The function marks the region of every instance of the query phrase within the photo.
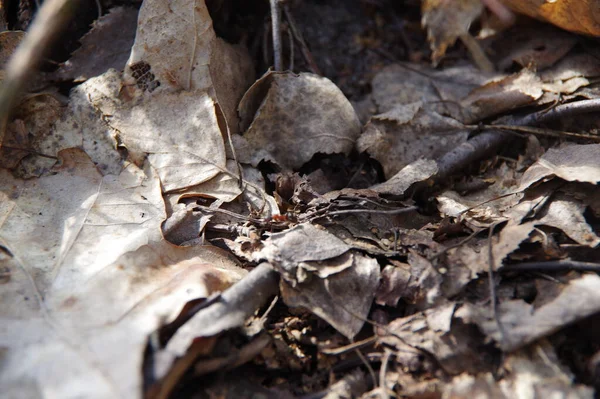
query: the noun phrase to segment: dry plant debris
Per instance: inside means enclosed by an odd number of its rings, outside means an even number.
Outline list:
[[[278,3],[189,0],[145,0],[138,11],[100,0],[100,14],[68,61],[45,67],[30,81],[14,80],[30,73],[40,53],[26,61],[26,70],[16,74],[13,65],[59,30],[34,21],[35,35],[18,31],[0,32],[1,102],[18,105],[2,114],[0,161],[0,317],[1,386],[6,397],[71,398],[267,397],[271,398],[472,397],[516,398],[553,397],[591,398],[600,387],[598,331],[594,328],[600,313],[600,140],[597,118],[600,102],[597,43],[579,35],[598,36],[597,10],[591,1],[519,2],[494,0],[426,1],[400,9],[386,1],[334,0],[327,7],[316,1]],[[350,51],[333,69],[331,44]],[[512,11],[548,21],[572,33],[515,16]],[[292,71],[270,70],[272,57]],[[401,49],[386,43],[390,34],[398,35]],[[343,23],[359,10],[369,17]],[[330,17],[335,25],[318,26]],[[319,70],[336,72],[320,77]]]

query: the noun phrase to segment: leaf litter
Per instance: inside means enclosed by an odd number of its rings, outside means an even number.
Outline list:
[[[232,11],[199,1],[145,1],[139,11],[114,7],[91,28],[70,60],[59,67],[54,77],[74,84],[67,99],[50,92],[24,96],[6,126],[2,141],[0,226],[3,372],[0,379],[9,396],[54,397],[175,397],[205,393],[230,397],[304,397],[313,393],[329,397],[423,397],[545,397],[553,395],[588,398],[600,384],[592,368],[598,343],[586,337],[587,349],[565,347],[569,330],[597,318],[600,193],[599,144],[582,102],[594,101],[597,70],[592,52],[575,46],[581,37],[547,29],[549,38],[488,58],[485,41],[478,41],[468,27],[491,10],[492,17],[512,21],[510,11],[493,0],[466,1],[450,6],[425,1],[422,9],[437,70],[425,65],[409,45],[404,63],[368,64],[371,93],[359,100],[340,72],[333,81],[314,73],[323,42],[309,50],[299,32],[316,21],[292,18],[297,6],[281,5],[292,45],[262,49],[299,61],[295,71],[268,71],[254,83],[255,65],[248,47],[224,40],[214,31]],[[353,43],[375,60],[373,38],[393,24],[382,11],[391,5],[374,4],[367,7],[377,29],[357,32]],[[508,8],[547,19],[572,31],[596,35],[587,18],[583,27],[508,3]],[[458,37],[481,71],[465,61],[450,62]],[[426,48],[423,32],[405,26],[401,32]],[[563,42],[556,51],[530,49],[550,43],[553,34]],[[136,16],[138,33],[118,35],[121,24],[131,29]],[[482,31],[492,24],[481,20]]]

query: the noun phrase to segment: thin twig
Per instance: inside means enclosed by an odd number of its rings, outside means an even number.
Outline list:
[[[463,245],[472,239],[484,230],[485,229],[480,229],[482,230],[477,230],[472,233],[468,236],[457,243],[453,245],[444,248],[444,249],[437,253],[427,258],[430,262],[436,259],[442,255],[455,248],[461,247]]]
[[[288,71],[293,71],[294,67],[294,61],[295,53],[294,55],[295,50],[293,34],[291,31],[291,28],[288,28],[287,31],[289,41],[290,53],[290,58]]]
[[[595,113],[600,112],[600,99],[596,98],[596,99],[577,101],[559,105],[551,109],[537,112],[520,117],[516,117],[510,118],[508,124],[513,125],[528,126],[532,126],[555,121],[559,119],[590,113]]]
[[[287,20],[293,35],[300,45],[302,55],[307,63],[312,72],[318,75],[323,75],[316,63],[305,41],[301,32],[298,28],[294,18],[287,4],[283,4],[283,9]]]
[[[433,362],[433,363],[438,365],[441,371],[445,374],[447,374],[446,370],[439,361],[435,355],[426,349],[409,343],[401,336],[393,331],[386,325],[382,324],[370,319],[362,317],[353,310],[348,308],[345,303],[341,301],[331,293],[329,286],[329,280],[324,280],[324,286],[331,302],[337,306],[338,306],[347,313],[361,321],[379,329],[389,335],[394,337],[407,347],[414,349],[416,353],[422,354]]]
[[[575,261],[573,260],[554,260],[552,261],[528,262],[506,265],[500,270],[504,272],[525,271],[555,271],[572,270],[583,271],[600,272],[600,263]]]
[[[387,372],[387,368],[391,355],[392,357],[392,352],[387,347],[384,352],[383,358],[381,361],[381,365],[379,377],[379,385],[380,393],[379,395],[380,399],[389,399],[389,393],[387,387],[385,383],[385,376]]]
[[[377,340],[377,336],[372,336],[363,340],[351,343],[351,344],[340,347],[334,348],[325,349],[321,349],[320,352],[327,355],[337,356],[366,346],[374,344]]]
[[[502,125],[490,125],[485,127],[500,129],[533,134],[537,135],[555,137],[570,137],[600,141],[600,136],[581,133],[568,132],[564,131],[560,131],[536,127],[528,126]]]
[[[393,210],[385,210],[363,209],[352,209],[333,211],[328,212],[322,215],[314,216],[308,220],[311,221],[324,217],[346,214],[357,214],[361,213],[380,214],[399,214],[417,211],[419,207],[413,206],[397,209]]]
[[[280,11],[279,0],[270,0],[271,15],[272,31],[273,49],[274,55],[274,71],[282,71],[282,54],[281,31],[281,24]]]
[[[503,326],[500,319],[497,306],[497,297],[495,284],[494,277],[494,266],[495,262],[493,252],[492,237],[493,239],[493,232],[496,226],[503,222],[496,222],[489,227],[488,240],[488,281],[490,292],[490,305],[492,314],[497,325],[500,336],[500,342],[503,344],[505,341],[505,337],[506,337]]]
[[[366,367],[373,381],[373,385],[376,386],[377,384],[377,377],[370,363],[365,357],[360,350],[361,349],[355,349],[354,351]]]

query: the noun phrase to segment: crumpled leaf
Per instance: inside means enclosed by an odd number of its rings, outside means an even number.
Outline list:
[[[497,81],[493,81],[475,89],[467,96],[460,101],[461,109],[461,121],[466,124],[471,124],[487,118],[493,116],[521,107],[532,104],[543,95],[542,82],[538,76],[533,72],[527,69],[523,69],[518,73],[507,77]]]
[[[26,178],[41,175],[55,164],[56,160],[51,158],[56,156],[59,150],[68,147],[50,148],[42,143],[52,140],[57,142],[61,139],[57,137],[51,138],[54,124],[58,122],[64,113],[63,104],[54,96],[50,94],[40,94],[23,100],[19,106],[14,112],[13,120],[8,124],[0,152],[0,164],[3,168],[16,170],[21,177]],[[60,137],[64,139],[65,135]]]
[[[61,65],[54,75],[59,79],[66,80],[82,81],[101,74],[112,68],[122,71],[127,61],[134,41],[137,24],[138,10],[133,8],[121,7],[115,7],[110,9],[108,14],[102,16],[94,22],[90,31],[80,40],[82,46],[74,52],[68,61]]]
[[[563,94],[572,94],[582,87],[589,85],[594,77],[600,76],[600,67],[595,56],[589,53],[577,53],[569,55],[562,60],[554,67],[540,73],[540,77],[544,83],[542,87],[547,92]]]
[[[1,204],[0,243],[5,250],[0,261],[10,277],[2,286],[0,296],[2,301],[0,339],[3,350],[3,365],[8,368],[0,376],[2,386],[14,386],[17,382],[26,384],[37,396],[71,398],[138,397],[143,389],[140,367],[149,334],[175,315],[187,301],[207,296],[241,278],[245,272],[222,251],[211,247],[182,248],[166,243],[159,232],[165,215],[159,180],[150,166],[142,170],[131,164],[126,164],[121,174],[102,176],[87,156],[79,148],[59,152],[61,163],[48,174],[36,179],[18,180],[3,169],[0,188]]]
[[[382,274],[381,284],[378,288],[376,295],[376,300],[381,304],[387,304],[394,307],[401,297],[407,302],[415,305],[420,309],[426,309],[431,307],[437,303],[442,296],[441,286],[444,278],[442,274],[435,269],[430,261],[419,255],[414,251],[410,249],[408,257],[408,263],[391,260],[392,265],[385,268]]]
[[[433,52],[432,59],[435,66],[439,62],[444,55],[448,47],[454,44],[457,38],[468,35],[471,23],[479,17],[484,8],[481,0],[461,0],[457,1],[437,0],[422,0],[422,24],[428,28],[428,39]]]
[[[470,64],[456,66],[439,70],[417,65],[400,63],[387,66],[375,75],[372,81],[372,96],[379,113],[387,112],[400,104],[406,105],[420,101],[424,103],[439,103],[440,109],[450,112],[456,107],[453,103],[457,103],[474,89],[486,83],[489,79],[498,76],[490,74],[483,73]]]
[[[352,252],[348,252],[338,257],[314,263],[314,277],[293,287],[285,282],[281,282],[281,294],[284,301],[289,307],[302,307],[309,310],[326,321],[333,327],[348,338],[353,339],[362,327],[371,307],[377,286],[379,282],[379,266],[377,260]]]
[[[161,239],[160,226],[165,216],[158,179],[151,169],[143,171],[130,163],[119,176],[109,175],[102,177],[86,155],[81,150],[73,149],[59,152],[62,163],[54,169],[50,175],[31,180],[19,181],[3,170],[2,189],[4,200],[2,224],[0,234],[13,254],[18,254],[20,261],[43,272],[39,275],[49,281],[37,282],[39,288],[44,293],[44,286],[61,281],[63,277],[68,280],[73,270],[83,268],[92,275],[111,263],[124,252],[135,250],[140,246]]]
[[[590,274],[571,281],[554,300],[538,308],[522,300],[514,300],[503,302],[498,305],[498,314],[504,335],[498,330],[498,325],[489,313],[488,309],[483,309],[467,304],[456,311],[455,315],[468,323],[476,323],[487,336],[496,341],[499,347],[506,351],[513,351],[543,337],[547,336],[572,323],[598,312],[600,304],[600,277]]]
[[[277,72],[268,72],[251,87],[240,102],[239,110],[243,135],[233,137],[239,161],[256,165],[263,160],[271,161],[284,168],[297,169],[307,162],[317,153],[349,153],[352,149],[361,129],[360,123],[350,103],[339,89],[328,79],[308,73],[297,74]]]
[[[382,164],[386,176],[391,177],[407,165],[423,157],[436,158],[449,151],[467,139],[468,133],[462,124],[453,119],[442,116],[421,102],[417,102],[406,105],[398,105],[385,113],[372,117],[357,142],[357,149],[361,152],[365,151]]]
[[[574,35],[546,24],[538,23],[534,21],[527,21],[527,24],[521,24],[507,31],[503,32],[494,44],[494,48],[498,53],[498,60],[497,64],[500,70],[507,70],[515,63],[525,68],[533,68],[537,70],[543,70],[553,65],[564,57],[578,42],[578,37]],[[564,59],[571,58],[570,56]]]
[[[560,194],[552,199],[545,212],[537,221],[537,224],[555,227],[561,230],[570,238],[579,244],[588,246],[593,248],[600,244],[600,237],[597,236],[592,228],[587,222],[584,216],[587,205],[576,199],[563,194]]]
[[[263,242],[264,247],[253,255],[256,260],[266,259],[283,277],[281,286],[283,298],[289,306],[303,306],[328,322],[341,333],[351,339],[359,332],[370,309],[379,280],[380,271],[377,261],[357,253],[349,252],[350,246],[323,228],[306,222],[281,233],[276,233]]]
[[[569,31],[581,34],[593,36],[600,36],[600,17],[598,13],[598,8],[596,0],[569,0],[551,1],[525,0],[502,0],[504,4],[516,12],[549,22],[559,27]]]
[[[86,84],[86,92],[93,105],[101,110],[104,115],[111,115],[108,123],[128,150],[129,158],[139,163],[143,161],[147,153],[149,161],[158,172],[165,192],[184,188],[210,180],[221,171],[226,169],[226,158],[223,137],[218,123],[216,107],[212,98],[204,91],[158,92],[154,95],[145,96],[139,101],[125,99],[119,100],[122,83],[116,71],[110,71],[100,77],[88,80]]]
[[[455,375],[465,371],[476,373],[486,369],[483,346],[479,336],[473,330],[464,325],[453,320],[456,304],[448,303],[405,317],[396,319],[387,326],[388,333],[381,332],[379,337],[380,341],[397,349],[398,357],[407,363],[416,362],[418,357],[422,356],[421,352],[415,351],[415,347],[433,356],[445,372],[451,375]]]
[[[318,262],[337,257],[348,251],[350,247],[341,240],[323,228],[307,223],[303,223],[283,232],[273,234],[263,243],[264,247],[254,255],[256,260],[265,259],[275,267],[289,283],[293,285],[304,282],[308,277],[309,273],[316,272],[321,278],[325,278],[330,274],[339,272],[346,268],[350,267],[350,264],[341,264],[334,267],[330,266],[318,267]]]
[[[585,182],[596,184],[600,182],[600,165],[598,162],[598,157],[600,153],[600,144],[589,144],[585,145],[573,144],[569,144],[559,148],[551,148],[534,164],[525,172],[521,179],[520,190],[524,189],[536,182],[550,176],[555,176],[568,181],[574,181]]]
[[[403,196],[406,191],[414,184],[418,182],[425,181],[435,175],[438,171],[438,167],[436,161],[424,159],[419,159],[407,165],[385,182],[372,186],[371,189],[381,194]]]
[[[125,71],[124,80],[129,84],[134,84],[143,90],[166,90],[207,91],[219,105],[226,119],[229,128],[234,134],[238,129],[237,106],[244,92],[254,79],[252,63],[248,54],[244,47],[231,45],[216,37],[208,10],[203,0],[179,0],[166,2],[159,0],[144,1],[139,13],[136,37]]]
[[[492,398],[539,399],[556,395],[567,398],[573,398],[590,399],[594,397],[593,389],[581,384],[575,384],[573,375],[566,367],[562,365],[552,346],[543,342],[530,348],[525,349],[507,355],[500,367],[507,372],[498,382],[491,372],[472,375],[464,373],[452,379],[452,381],[444,387],[443,397],[460,398],[483,397]]]

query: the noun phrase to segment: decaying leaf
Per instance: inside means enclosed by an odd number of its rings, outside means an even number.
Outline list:
[[[425,181],[435,175],[438,170],[437,164],[434,160],[419,159],[407,165],[385,182],[372,186],[371,189],[379,193],[403,196],[408,189],[415,183]]]
[[[499,321],[502,327],[501,331],[496,322],[487,311],[467,304],[456,311],[456,316],[468,323],[475,323],[504,350],[512,351],[534,341],[549,335],[566,325],[571,324],[599,311],[600,299],[600,277],[590,274],[571,281],[554,300],[536,309],[531,305],[522,300],[515,300],[503,302],[498,305]]]
[[[591,247],[596,247],[600,242],[600,237],[597,236],[592,228],[587,222],[583,214],[588,206],[584,203],[568,195],[562,194],[558,194],[552,199],[547,208],[538,220],[539,225],[551,226],[560,229],[571,239],[581,245],[585,245]]]
[[[510,30],[505,32],[495,41],[494,46],[498,53],[498,59],[497,64],[500,70],[507,70],[515,63],[525,68],[532,68],[538,70],[543,70],[553,65],[560,60],[577,44],[578,40],[577,36],[543,23],[536,23],[529,20],[527,24],[522,24]]]
[[[376,260],[354,252],[348,252],[338,257],[319,262],[312,262],[314,276],[302,283],[298,283],[295,287],[285,282],[281,282],[281,295],[286,304],[291,307],[301,307],[309,310],[326,321],[333,327],[348,338],[353,339],[363,326],[372,304],[375,290],[379,282],[379,266]]]
[[[374,297],[376,288],[379,282],[379,266],[375,260],[356,253],[348,252],[350,247],[334,235],[319,227],[305,223],[281,233],[274,234],[264,242],[264,248],[254,256],[258,259],[267,259],[280,273],[285,281],[282,285],[283,298],[289,306],[301,306],[307,308],[325,320],[347,337],[352,338],[358,333],[364,323]]]
[[[245,272],[223,252],[211,247],[180,248],[164,242],[160,233],[160,225],[165,216],[158,176],[149,168],[142,170],[131,164],[126,165],[121,174],[102,176],[82,150],[72,149],[59,152],[61,163],[47,175],[33,180],[20,181],[1,170],[2,219],[0,239],[3,248],[7,250],[2,261],[9,275],[0,292],[3,305],[0,315],[4,327],[0,332],[6,370],[0,377],[2,385],[12,386],[18,381],[23,381],[42,396],[103,398],[109,396],[136,397],[141,390],[142,383],[139,368],[149,334],[175,315],[188,300],[207,296],[241,278]]]
[[[593,395],[592,389],[581,384],[575,384],[573,375],[561,363],[552,346],[544,342],[535,345],[531,348],[522,350],[508,355],[501,366],[507,373],[499,382],[490,372],[474,375],[462,374],[452,379],[451,383],[444,387],[444,398],[462,398],[473,397],[525,399],[532,398],[541,398],[559,394],[564,397],[592,399]]]
[[[53,174],[33,180],[19,181],[3,170],[2,191],[4,198],[4,214],[1,234],[7,246],[23,263],[42,272],[37,285],[43,294],[45,286],[61,281],[63,277],[68,280],[73,270],[83,268],[92,275],[111,263],[124,252],[136,249],[140,246],[160,239],[160,225],[165,216],[157,176],[150,170],[143,171],[131,164],[118,176],[110,175],[102,177],[88,157],[81,150],[73,149],[60,152],[61,164],[54,169]],[[33,220],[30,215],[37,215]]]
[[[479,0],[463,0],[457,1],[435,0],[422,0],[422,24],[428,28],[428,38],[433,52],[432,59],[435,66],[439,62],[444,55],[448,47],[454,44],[457,38],[464,37],[469,34],[469,30],[471,23],[479,17],[483,10],[483,3]]]
[[[573,144],[549,150],[517,179],[508,178],[505,183],[493,185],[482,191],[465,196],[449,191],[438,197],[440,211],[445,215],[459,218],[466,225],[475,231],[506,220],[510,220],[493,243],[494,269],[500,268],[504,258],[518,248],[521,242],[525,241],[536,226],[548,226],[558,228],[580,245],[595,247],[600,243],[599,238],[585,219],[584,213],[588,204],[595,201],[584,193],[587,187],[573,185],[563,188],[564,183],[557,179],[544,183],[538,183],[556,176],[568,181],[596,183],[600,177],[596,166],[600,147],[596,144],[582,145]],[[475,255],[467,251],[465,261],[470,264],[469,268],[473,269],[473,265],[479,265],[479,272],[485,271],[489,261],[484,254]],[[519,224],[528,217],[528,223]]]
[[[502,0],[502,2],[515,11],[520,13],[549,22],[562,28],[573,32],[593,36],[600,36],[600,17],[598,5],[594,0],[567,0],[551,1],[529,0]]]
[[[597,161],[600,153],[600,144],[590,144],[586,145],[570,144],[559,148],[551,148],[533,165],[525,172],[521,179],[520,189],[523,189],[540,180],[550,176],[556,176],[567,181],[574,181],[585,182],[596,184],[600,181],[600,167]]]
[[[548,92],[567,94],[573,93],[583,86],[589,85],[592,78],[600,75],[600,67],[597,62],[597,58],[591,53],[582,53],[571,54],[564,58],[553,67],[540,73],[540,77],[544,83],[543,89]]]
[[[467,139],[468,133],[462,124],[453,119],[440,115],[421,102],[406,105],[399,105],[383,114],[373,116],[357,142],[357,149],[361,152],[365,151],[382,164],[386,176],[391,177],[407,165],[423,157],[432,158],[438,157],[452,149]]]
[[[323,270],[308,262],[318,262],[337,257],[348,251],[350,247],[341,240],[323,228],[308,223],[304,223],[284,232],[273,234],[264,244],[264,248],[254,256],[257,260],[266,259],[279,270],[285,280],[294,285],[306,281],[310,274],[315,272],[324,279],[331,273],[339,272],[345,268],[349,268],[351,264],[342,264],[335,267],[332,272],[327,272],[328,267]]]
[[[183,89],[187,91],[199,93],[206,91],[220,107],[232,132],[237,132],[238,120],[236,111],[238,102],[253,79],[253,69],[247,52],[243,47],[230,45],[217,37],[212,27],[212,21],[204,0],[181,0],[166,2],[158,0],[144,1],[140,10],[135,42],[125,70],[124,79],[128,84],[133,84],[144,90],[152,91],[156,89],[170,91]]]
[[[263,160],[271,161],[284,168],[291,169],[299,168],[317,153],[349,153],[360,131],[360,123],[350,103],[338,88],[329,79],[306,73],[297,75],[290,73],[268,72],[248,90],[240,104],[241,128],[246,131],[242,137],[233,137],[240,161],[256,165]]]
[[[405,105],[420,101],[424,103],[439,103],[441,109],[452,111],[456,103],[468,95],[470,91],[484,84],[496,75],[483,73],[469,64],[456,66],[440,70],[430,68],[419,65],[405,64],[401,63],[387,66],[375,75],[372,81],[372,96],[379,113],[387,112],[397,105]]]
[[[154,95],[149,95],[138,101],[130,100],[118,100],[122,83],[117,73],[113,71],[88,81],[88,95],[93,105],[111,117],[108,123],[128,151],[129,158],[140,164],[147,155],[150,162],[157,170],[165,191],[181,189],[207,181],[226,169],[226,158],[223,137],[219,127],[216,106],[212,98],[204,91],[196,91],[158,92]]]
[[[66,107],[60,96],[39,93],[25,98],[8,122],[0,156],[0,343],[2,392],[12,397],[129,397],[166,398],[198,376],[225,370],[219,382],[192,394],[236,397],[251,392],[275,397],[299,387],[263,389],[225,371],[251,361],[246,371],[303,372],[303,394],[328,384],[325,374],[341,360],[376,359],[380,374],[376,389],[368,396],[434,397],[590,397],[591,390],[578,384],[544,339],[569,324],[599,313],[600,278],[594,274],[550,272],[557,280],[531,277],[526,267],[598,267],[573,259],[592,260],[599,248],[600,177],[598,144],[567,144],[543,152],[551,140],[529,140],[526,157],[519,145],[480,165],[479,176],[461,180],[456,174],[462,167],[445,164],[447,157],[495,131],[484,131],[466,140],[473,123],[502,123],[515,111],[567,99],[598,97],[593,83],[600,73],[592,46],[576,46],[572,34],[563,35],[553,48],[540,36],[527,43],[528,53],[495,54],[509,67],[519,63],[526,68],[510,76],[481,72],[460,62],[444,71],[413,64],[371,65],[372,93],[363,104],[370,118],[363,132],[351,104],[331,80],[313,74],[269,71],[250,88],[255,68],[245,47],[231,45],[215,35],[232,22],[243,31],[242,43],[251,44],[253,35],[230,2],[195,0],[146,0],[141,8],[134,45],[126,64],[122,57],[133,37],[135,11],[116,8],[99,20],[57,76],[88,80],[72,89]],[[458,37],[480,60],[487,61],[468,31],[484,6],[501,0],[426,0],[422,4],[436,63]],[[333,153],[332,174],[322,165],[303,176],[284,173],[274,179],[276,199],[266,193],[263,161],[276,169],[305,171]],[[314,65],[290,11],[291,5],[283,5],[290,38],[282,54],[294,58],[294,46]],[[374,23],[359,39],[367,58],[389,21],[378,13],[388,5],[376,5]],[[349,384],[366,391],[367,373],[345,376],[320,396],[350,395]],[[380,162],[388,181],[372,186],[381,170],[362,153],[355,169],[355,148]],[[416,60],[422,55],[407,42],[405,55]],[[304,308],[290,317],[282,312],[286,306]],[[452,189],[433,197],[430,192],[448,184]],[[248,273],[229,252],[248,262]],[[207,242],[229,248],[230,252],[199,244]],[[590,369],[600,358],[583,356]]]
[[[462,109],[462,119],[463,123],[469,124],[477,122],[489,117],[498,115],[511,110],[531,104],[542,96],[542,83],[539,77],[534,73],[527,69],[523,69],[519,73],[509,76],[498,81],[493,81],[474,90],[467,96],[460,101]]]
[[[45,123],[35,125],[30,128],[32,135],[32,148],[40,154],[54,156],[63,149],[80,148],[86,152],[101,173],[119,175],[122,169],[124,161],[121,153],[117,151],[117,140],[114,132],[101,118],[90,99],[90,94],[95,92],[103,78],[99,77],[98,80],[90,80],[72,90],[66,109],[62,110],[53,104],[53,112],[58,115],[53,119],[47,118]],[[43,169],[48,160],[43,157],[38,156],[28,160],[30,168],[35,167]],[[51,129],[46,128],[47,123],[52,123]]]
[[[55,164],[55,158],[60,149],[70,148],[66,146],[58,146],[51,148],[43,143],[52,140],[59,141],[52,134],[54,125],[63,116],[65,109],[61,101],[51,94],[39,94],[24,100],[14,114],[12,121],[8,124],[0,152],[0,165],[5,168],[13,170],[17,169],[17,173],[24,178],[41,175]],[[63,139],[69,135],[64,135]]]
[[[81,40],[81,47],[75,51],[70,59],[60,66],[55,74],[57,78],[64,80],[84,81],[92,77],[98,76],[112,68],[120,71],[124,68],[129,56],[134,40],[137,23],[138,9],[124,7],[111,8],[109,13],[101,17],[93,24],[92,28]]]
[[[450,303],[441,305],[435,308],[403,318],[399,318],[393,321],[387,326],[389,334],[381,333],[379,338],[382,342],[396,347],[399,360],[408,364],[418,362],[426,362],[431,359],[416,361],[425,353],[434,358],[446,373],[454,375],[467,371],[472,372],[480,372],[489,367],[484,358],[484,345],[481,341],[477,332],[465,325],[454,321],[455,304]]]

